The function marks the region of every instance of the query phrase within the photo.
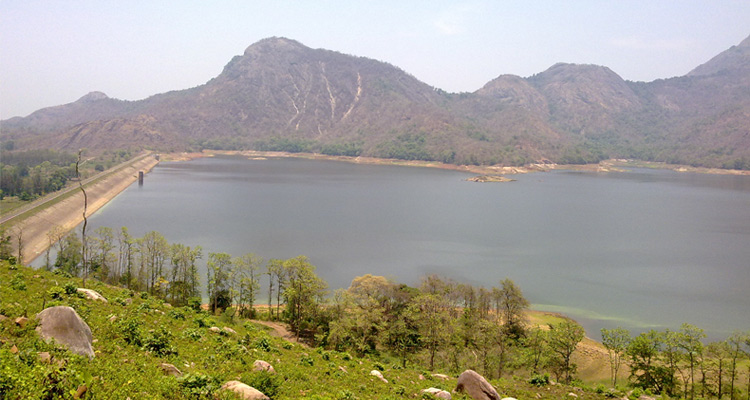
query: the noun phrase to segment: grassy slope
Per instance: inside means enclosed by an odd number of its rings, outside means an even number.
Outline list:
[[[266,379],[266,387],[277,386],[276,399],[382,399],[419,398],[421,389],[436,387],[451,391],[455,386],[455,376],[446,381],[437,380],[418,367],[402,369],[395,365],[384,365],[366,358],[354,358],[345,353],[307,348],[270,336],[265,327],[241,320],[231,321],[181,308],[176,309],[158,300],[89,280],[87,287],[95,289],[109,299],[109,304],[83,299],[75,295],[63,295],[61,300],[51,301],[49,292],[52,287],[72,283],[79,287],[80,281],[24,267],[13,270],[4,261],[0,265],[0,313],[10,318],[0,322],[0,398],[4,388],[8,399],[40,398],[43,393],[58,389],[64,398],[72,398],[78,386],[86,384],[88,391],[83,398],[112,399],[195,398],[178,378],[164,375],[158,366],[164,362],[173,364],[183,372],[192,374],[196,383],[202,375],[218,384],[237,379],[250,384]],[[74,307],[92,329],[96,357],[91,361],[44,342],[35,335],[33,316],[46,306],[67,305]],[[509,378],[492,382],[503,397],[530,398],[554,399],[565,398],[569,392],[576,392],[580,399],[604,398],[598,394],[560,385],[537,388],[526,383],[524,379]],[[168,347],[177,353],[161,355],[127,342],[123,328],[129,320],[143,339],[156,336],[163,330],[168,332]],[[257,358],[270,362],[278,373],[271,378],[260,372],[252,372],[252,364]],[[223,335],[210,332],[209,326],[230,327],[238,333]],[[23,330],[12,321],[19,316],[29,316],[32,322]],[[389,383],[385,383],[370,375],[370,371],[380,367]],[[38,352],[49,351],[53,357],[52,364],[39,361]],[[27,287],[19,291],[21,281]],[[420,373],[429,378],[420,381]],[[232,398],[224,392],[220,398]],[[454,399],[466,398],[455,394]]]

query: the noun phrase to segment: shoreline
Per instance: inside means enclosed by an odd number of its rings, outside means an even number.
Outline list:
[[[56,227],[61,227],[65,235],[83,222],[83,194],[76,188],[75,193],[19,222],[12,227],[11,231],[21,230],[23,247],[22,252],[23,264],[28,265],[43,255],[50,246],[48,233]],[[132,184],[138,180],[138,172],[142,170],[145,174],[152,170],[160,161],[151,155],[125,166],[96,182],[85,187],[88,200],[87,217],[92,215]],[[17,252],[16,243],[13,252]]]
[[[268,158],[296,158],[312,160],[338,161],[358,164],[403,166],[433,168],[464,172],[482,175],[495,176],[523,174],[556,170],[567,170],[603,173],[616,172],[627,172],[622,168],[641,168],[670,170],[675,172],[717,175],[750,176],[750,170],[739,170],[690,166],[677,164],[668,164],[664,162],[653,162],[628,159],[613,159],[603,160],[596,164],[555,164],[551,163],[539,164],[530,164],[520,167],[516,167],[495,165],[491,166],[446,164],[438,161],[404,160],[357,156],[359,157],[326,155],[315,153],[296,153],[272,151],[240,150],[204,150],[200,152],[162,153],[162,161],[181,162],[220,155],[235,156],[242,156],[249,159],[260,160]]]

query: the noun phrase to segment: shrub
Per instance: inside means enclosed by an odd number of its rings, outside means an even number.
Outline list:
[[[47,295],[50,296],[51,299],[56,300],[62,300],[64,293],[65,295],[65,291],[62,287],[58,286],[53,286],[47,291]]]
[[[530,378],[529,383],[536,386],[540,387],[548,385],[550,380],[549,374],[546,373],[542,375],[535,375]]]
[[[178,320],[185,320],[186,318],[185,314],[182,310],[176,309],[172,309],[166,314],[173,319]]]
[[[178,354],[176,348],[170,344],[172,336],[171,332],[166,327],[162,326],[149,334],[143,341],[143,349],[154,353],[158,355],[163,356],[174,354]]]
[[[300,363],[301,365],[312,366],[314,365],[314,361],[313,358],[308,355],[303,354],[300,358]]]
[[[188,299],[188,301],[187,306],[192,309],[196,311],[201,311],[201,298],[199,297],[192,297]]]
[[[276,375],[264,371],[262,372],[254,373],[245,379],[242,380],[250,386],[258,390],[273,400],[278,393],[283,379]]]
[[[117,326],[118,330],[123,336],[125,342],[132,345],[141,346],[142,342],[141,326],[141,322],[132,317],[128,317],[120,320],[117,322]]]
[[[64,290],[66,295],[70,296],[75,295],[79,292],[77,292],[77,287],[74,283],[70,282],[67,282],[63,287]]]
[[[22,274],[20,273],[16,273],[11,280],[10,285],[12,289],[19,291],[25,291],[27,287]]]
[[[190,339],[194,341],[198,341],[203,338],[203,336],[201,332],[197,329],[193,328],[189,328],[185,330],[184,329],[182,336],[183,338]]]
[[[178,379],[178,384],[185,394],[191,397],[201,399],[211,399],[214,393],[220,387],[218,379],[199,373],[187,373]]]
[[[254,345],[255,348],[268,352],[272,351],[272,347],[268,338],[264,337],[257,339]]]

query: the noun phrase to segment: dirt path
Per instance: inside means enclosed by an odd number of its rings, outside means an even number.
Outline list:
[[[289,331],[284,324],[279,323],[275,322],[258,320],[251,320],[251,322],[269,327],[273,330],[273,336],[280,337],[288,341],[305,345],[304,343],[298,341],[295,334]]]
[[[44,209],[16,224],[12,227],[11,232],[22,231],[23,257],[23,263],[28,264],[38,257],[43,256],[49,245],[48,232],[59,226],[66,232],[70,231],[83,221],[83,195],[78,189],[76,193]],[[95,183],[85,187],[88,200],[87,216],[91,215],[106,204],[121,192],[138,179],[138,171],[149,172],[159,161],[153,156],[148,156],[120,169]]]

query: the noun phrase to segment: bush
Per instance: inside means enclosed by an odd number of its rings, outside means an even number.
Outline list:
[[[173,319],[178,320],[185,320],[186,318],[185,314],[182,310],[176,309],[172,309],[166,314]]]
[[[118,321],[117,326],[118,331],[122,334],[124,339],[126,343],[133,345],[140,346],[142,345],[142,336],[140,327],[142,323],[136,319],[132,317],[128,317]]]
[[[164,356],[178,353],[175,347],[171,345],[172,334],[166,327],[162,326],[154,331],[143,340],[143,350],[150,351],[160,356]]]
[[[66,295],[70,296],[75,295],[77,295],[77,286],[73,283],[71,282],[67,282],[63,287],[64,290]]]
[[[199,399],[212,399],[214,393],[219,389],[219,381],[215,378],[200,373],[190,374],[192,373],[187,373],[178,379],[178,384],[185,394],[191,397]]]
[[[56,300],[62,300],[64,293],[65,295],[65,291],[62,287],[58,286],[53,286],[47,291],[47,295],[50,296],[51,299]]]
[[[25,291],[27,287],[22,274],[20,273],[16,273],[11,280],[10,285],[12,289],[19,291]]]
[[[190,339],[194,341],[198,341],[203,338],[203,336],[201,332],[197,329],[193,328],[189,328],[189,329],[184,330],[182,336],[183,338]]]
[[[268,338],[264,337],[263,337],[255,341],[254,347],[261,350],[268,352],[272,351],[272,347]]]
[[[530,378],[529,383],[536,386],[540,387],[545,386],[549,384],[550,380],[549,374],[546,373],[542,375],[535,375]]]
[[[242,381],[250,386],[258,390],[273,400],[277,395],[283,379],[276,375],[264,371],[251,374],[251,375]]]

